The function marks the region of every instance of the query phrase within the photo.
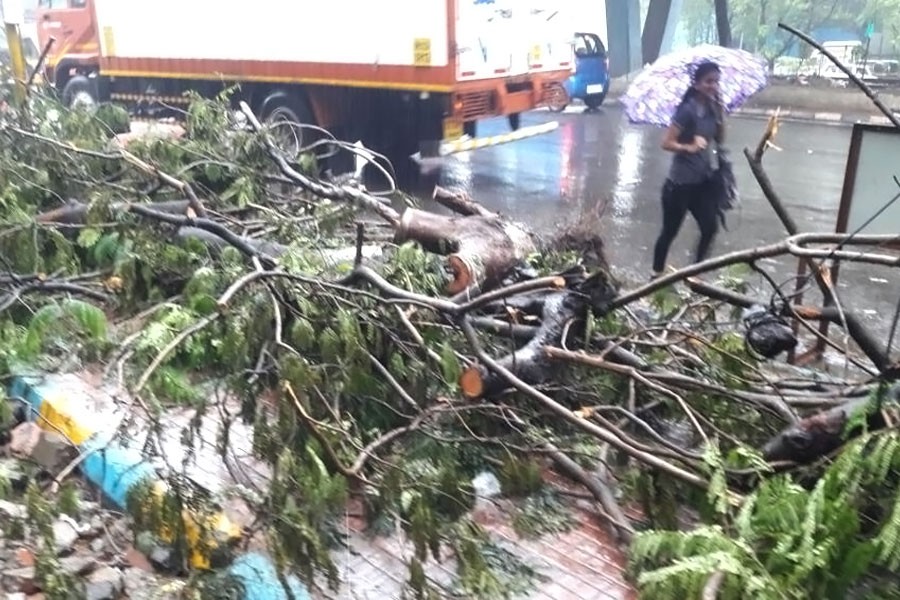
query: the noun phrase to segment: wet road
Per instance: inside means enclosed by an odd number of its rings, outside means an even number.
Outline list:
[[[533,113],[523,117],[523,126],[558,119],[559,129],[543,136],[453,156],[446,161],[440,184],[465,189],[477,200],[544,233],[600,213],[599,228],[606,243],[608,258],[623,281],[643,281],[649,276],[651,249],[661,225],[660,192],[672,156],[658,148],[662,129],[629,124],[619,108],[610,106],[596,113]],[[776,142],[784,151],[769,151],[765,162],[770,178],[802,231],[834,232],[851,132],[849,127],[808,123],[782,122]],[[728,214],[728,230],[719,233],[714,252],[721,253],[779,241],[787,234],[749,171],[741,149],[756,146],[766,123],[762,120],[736,117],[729,120],[728,140],[741,194],[741,205]],[[839,284],[843,303],[856,309],[886,335],[900,291],[900,280],[896,268],[843,265]],[[688,264],[699,232],[689,216],[669,255],[669,263],[678,267]],[[795,276],[797,259],[780,258],[766,263],[779,282]],[[480,125],[479,135],[508,131],[505,120]],[[430,190],[420,190],[424,197],[430,196]],[[784,289],[793,290],[792,281]]]

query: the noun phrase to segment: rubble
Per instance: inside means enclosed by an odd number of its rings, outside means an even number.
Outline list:
[[[124,588],[124,577],[122,572],[118,569],[106,566],[94,571],[88,578],[86,585],[86,600],[112,600],[119,597],[119,595]]]
[[[57,521],[53,523],[53,535],[56,551],[61,555],[67,554],[73,550],[75,544],[83,533],[87,532],[89,529],[80,525],[73,519],[66,515],[61,515]]]
[[[50,473],[54,475],[60,472],[78,456],[78,450],[59,433],[42,429],[36,443],[27,454],[32,461]]]
[[[19,425],[12,429],[10,441],[8,447],[9,452],[14,456],[21,458],[30,458],[34,449],[36,448],[43,434],[43,430],[34,422],[27,422]]]

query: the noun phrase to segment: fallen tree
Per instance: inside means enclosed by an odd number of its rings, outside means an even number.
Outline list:
[[[0,128],[4,226],[0,231],[0,376],[37,365],[47,368],[98,366],[129,393],[131,409],[154,424],[145,452],[155,454],[169,408],[221,413],[223,454],[228,455],[228,428],[241,417],[254,425],[254,450],[268,474],[264,484],[240,477],[254,520],[245,537],[267,542],[274,555],[310,585],[340,580],[331,554],[349,500],[359,500],[367,524],[397,523],[410,543],[410,586],[423,594],[437,583],[425,576],[430,560],[451,547],[465,593],[475,597],[510,596],[514,586],[497,567],[476,559],[485,542],[468,513],[476,502],[471,480],[483,470],[497,471],[506,496],[562,492],[539,475],[546,461],[583,488],[622,542],[636,541],[635,562],[650,573],[664,553],[650,551],[657,531],[639,535],[620,503],[642,508],[648,527],[675,527],[675,505],[699,507],[724,523],[740,509],[766,525],[760,506],[795,501],[812,519],[826,516],[783,473],[835,451],[856,407],[895,375],[890,349],[840,304],[798,307],[764,300],[773,290],[728,290],[729,270],[773,257],[831,258],[896,268],[896,257],[870,249],[900,236],[809,234],[792,231],[780,242],[715,257],[629,290],[618,283],[597,239],[572,231],[549,241],[459,192],[437,188],[433,197],[455,214],[441,215],[413,206],[399,214],[388,199],[370,193],[362,181],[325,178],[313,162],[287,156],[244,106],[250,130],[238,127],[224,103],[194,99],[178,139],[129,139],[128,150],[109,146],[109,132],[85,114],[64,112],[58,121],[43,120],[39,101],[23,119],[5,117]],[[795,370],[785,377],[772,370],[772,358],[752,351],[734,310],[759,306],[778,318],[827,319],[844,326],[863,351],[857,372],[825,381],[821,374]],[[745,549],[720,532],[706,536],[717,553],[684,568],[703,579],[724,568],[712,587],[725,591],[753,581],[777,590],[780,576],[810,587],[834,563],[760,574]],[[889,513],[856,540],[882,548],[863,571],[892,565],[898,553]],[[877,440],[879,461],[894,461],[892,420],[874,415],[850,452]],[[842,512],[862,510],[855,492],[841,489]],[[784,536],[803,532],[803,520],[780,527]],[[725,272],[719,284],[695,277]],[[897,491],[884,483],[884,507]],[[211,389],[240,402],[237,411]],[[685,281],[691,295],[673,287]],[[188,556],[174,557],[186,569]]]

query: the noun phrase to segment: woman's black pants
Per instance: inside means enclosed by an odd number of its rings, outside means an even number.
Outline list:
[[[695,254],[695,262],[700,262],[708,256],[718,228],[718,213],[714,190],[713,179],[694,184],[674,184],[668,179],[664,185],[662,195],[663,226],[654,248],[653,270],[658,273],[664,269],[670,247],[680,230],[687,212],[691,213],[699,227],[700,235]]]

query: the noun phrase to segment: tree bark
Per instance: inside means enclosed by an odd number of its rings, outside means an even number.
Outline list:
[[[641,38],[642,59],[644,64],[653,63],[659,57],[665,32],[669,19],[669,13],[672,9],[672,0],[650,0]]]
[[[597,314],[604,314],[607,305],[615,296],[617,291],[605,272],[598,272],[564,291],[552,293],[544,299],[542,309],[542,322],[532,338],[522,347],[497,361],[499,365],[530,385],[538,385],[552,379],[560,367],[559,363],[548,358],[544,350],[545,346],[559,347],[568,339],[581,333],[588,308],[593,308]],[[470,399],[492,397],[508,387],[505,378],[494,369],[490,370],[479,364],[474,364],[465,370],[460,377],[460,386],[465,396]]]
[[[450,294],[456,294],[475,284],[480,284],[482,293],[499,284],[507,274],[537,248],[534,237],[522,227],[495,216],[446,216],[410,208],[404,212],[395,231],[395,242],[416,241],[427,251],[448,256],[448,264],[454,278],[446,290]]]
[[[499,217],[497,213],[492,212],[473,200],[468,194],[462,191],[450,190],[436,185],[433,192],[433,198],[436,202],[458,214],[466,216]]]
[[[34,219],[39,223],[62,225],[81,225],[86,224],[89,205],[77,200],[72,200],[65,205],[47,212],[39,214]],[[147,207],[159,212],[174,215],[186,215],[192,203],[190,199],[157,202],[144,204]],[[114,213],[126,211],[130,211],[133,204],[129,203],[118,203],[110,206],[110,211]]]
[[[732,37],[729,17],[728,4],[728,0],[715,0],[715,13],[719,44],[725,47],[732,47]]]
[[[766,443],[762,450],[764,458],[770,462],[785,461],[807,464],[831,453],[851,438],[859,434],[862,428],[862,421],[849,431],[845,431],[847,424],[860,411],[865,411],[865,425],[870,430],[882,429],[890,423],[895,422],[895,418],[888,418],[885,407],[875,404],[870,397],[863,397],[807,417],[784,429]],[[885,393],[886,401],[896,402],[900,388],[896,385]]]

